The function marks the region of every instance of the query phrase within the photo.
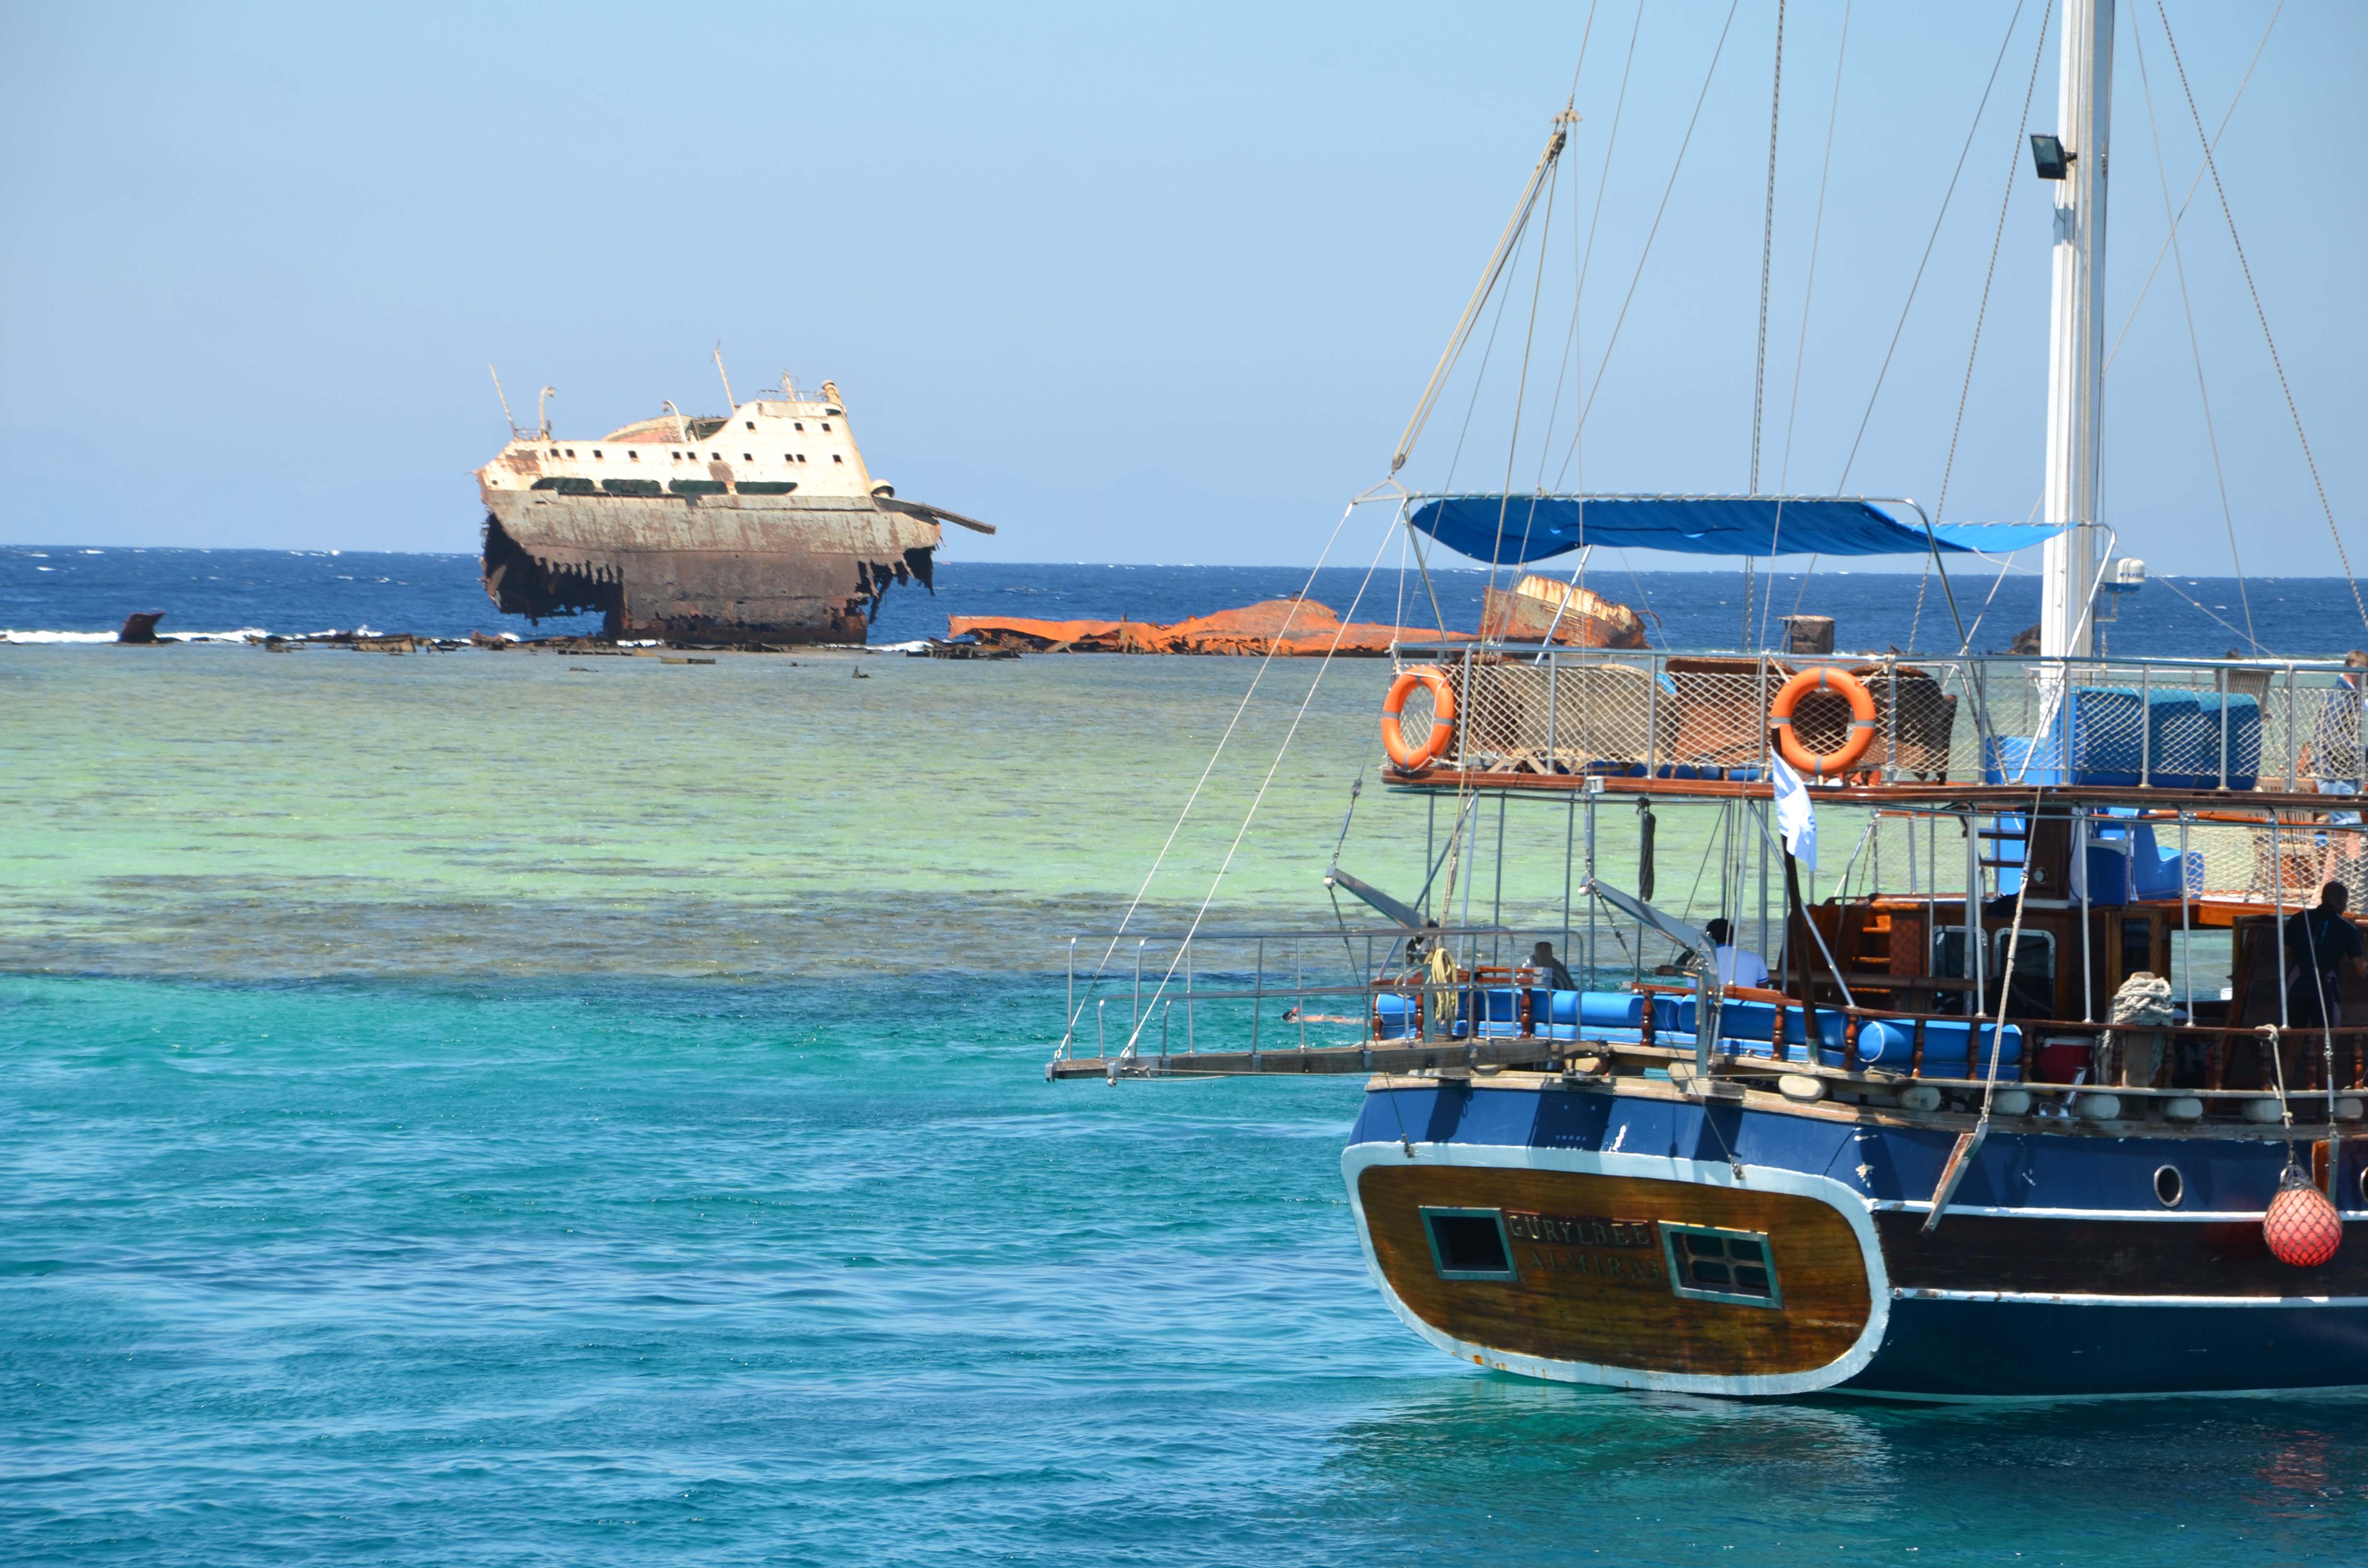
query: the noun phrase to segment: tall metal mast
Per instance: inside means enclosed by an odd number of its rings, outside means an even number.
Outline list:
[[[2044,520],[2076,525],[2045,546],[2041,652],[2048,656],[2087,655],[2094,644],[2088,601],[2095,585],[2100,529],[2097,528],[2103,353],[2102,298],[2113,25],[2113,0],[2066,0],[2062,44],[2058,134],[2066,161],[2055,184],[2055,232]]]

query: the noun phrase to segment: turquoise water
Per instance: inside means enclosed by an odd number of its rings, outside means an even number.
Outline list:
[[[1123,906],[1251,673],[1247,661],[1051,660],[973,667],[894,659],[730,660],[712,667],[492,654],[384,657],[197,649],[12,649],[0,658],[0,1558],[19,1562],[2349,1562],[2363,1558],[2363,1403],[2247,1400],[1976,1410],[1655,1399],[1528,1383],[1458,1365],[1414,1340],[1365,1280],[1337,1170],[1356,1082],[1046,1085],[1040,1066],[1063,1016],[1062,937]],[[1231,918],[1329,918],[1315,885],[1371,729],[1372,677],[1352,667],[1309,708],[1310,766],[1281,774],[1219,907]],[[1305,686],[1284,671],[1151,899],[1162,920],[1190,913]],[[1418,814],[1368,790],[1348,862],[1398,887],[1420,860]]]

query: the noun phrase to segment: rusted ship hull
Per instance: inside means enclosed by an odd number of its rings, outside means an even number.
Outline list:
[[[1648,646],[1642,621],[1634,609],[1609,600],[1582,586],[1532,574],[1522,577],[1509,592],[1491,587],[1485,591],[1482,634],[1486,640],[1510,642],[1552,642],[1564,645],[1637,650]]]
[[[503,611],[534,619],[598,612],[608,636],[779,642],[862,642],[880,597],[891,585],[914,580],[928,587],[941,528],[919,508],[867,497],[556,494],[547,491],[488,491],[482,572],[488,595]]]

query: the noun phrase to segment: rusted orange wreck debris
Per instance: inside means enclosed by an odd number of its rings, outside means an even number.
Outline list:
[[[1038,652],[1319,656],[1330,652],[1359,656],[1385,656],[1395,642],[1472,641],[1468,632],[1441,632],[1436,625],[1342,624],[1333,609],[1315,600],[1281,597],[1166,626],[1133,620],[1054,620],[1016,617],[950,616],[948,638],[973,637],[981,646]],[[1582,590],[1533,576],[1523,580],[1510,594],[1488,590],[1487,612],[1496,639],[1541,640],[1551,625],[1555,642],[1590,646],[1643,647],[1644,631],[1633,611]],[[1554,600],[1547,599],[1541,614],[1533,584],[1556,596],[1573,593],[1557,623]]]

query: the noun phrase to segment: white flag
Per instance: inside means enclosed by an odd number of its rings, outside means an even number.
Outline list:
[[[1816,826],[1811,797],[1802,779],[1779,753],[1771,756],[1775,814],[1784,846],[1801,864],[1815,871],[1816,862]]]

